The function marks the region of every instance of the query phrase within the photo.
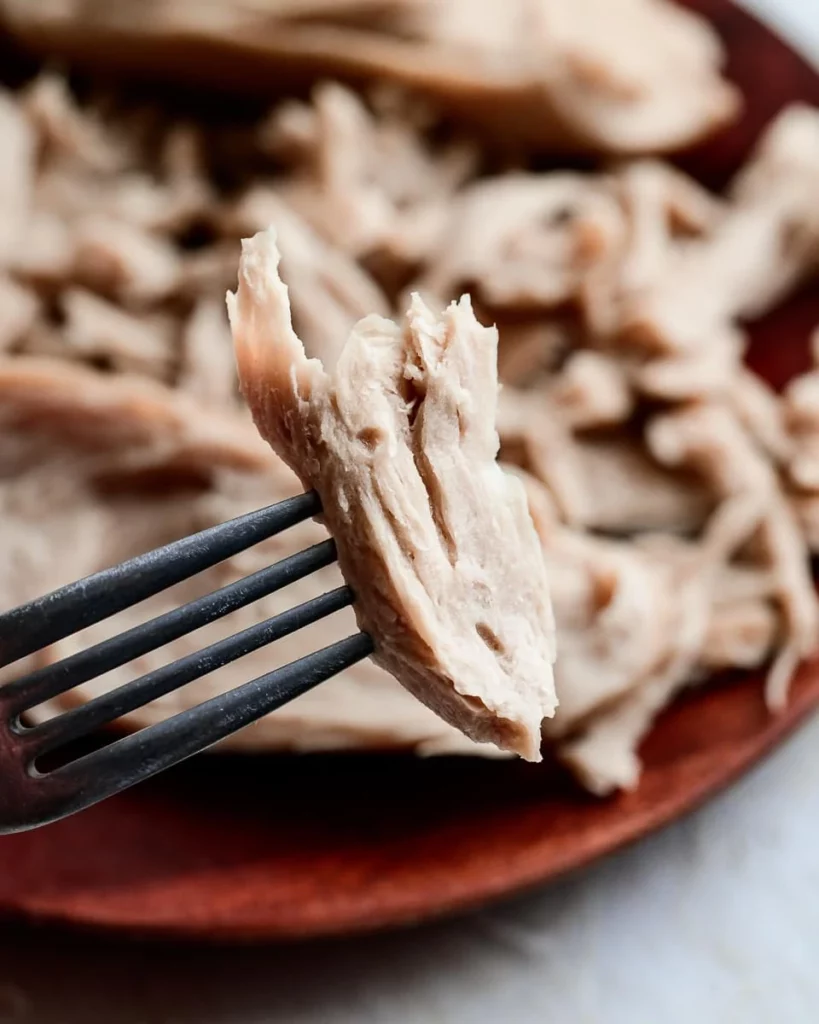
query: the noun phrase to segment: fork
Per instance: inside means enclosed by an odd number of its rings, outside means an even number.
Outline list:
[[[352,604],[354,594],[345,585],[155,670],[40,724],[26,725],[21,717],[30,709],[332,564],[337,559],[334,541],[326,540],[191,602],[0,687],[0,834],[21,831],[52,822],[88,807],[190,757],[290,701],[372,653],[371,637],[359,632],[101,748],[70,758],[72,745],[124,715],[212,671]],[[0,667],[6,666],[138,603],[320,512],[321,504],[313,490],[194,534],[85,578],[0,615]],[[63,752],[64,762],[52,768],[43,763]]]

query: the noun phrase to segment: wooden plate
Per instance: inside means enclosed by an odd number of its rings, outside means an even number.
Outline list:
[[[638,792],[603,802],[585,796],[557,767],[457,759],[419,761],[403,756],[204,757],[46,830],[0,839],[0,911],[12,915],[159,935],[216,939],[259,939],[343,933],[410,922],[471,905],[577,868],[675,818],[733,779],[767,752],[819,702],[819,662],[802,670],[786,713],[774,719],[764,710],[760,678],[735,678],[696,692],[666,713],[644,746],[645,774]],[[724,0],[697,0],[693,5],[711,17],[729,45],[731,73],[747,97],[747,114],[739,127],[680,162],[710,184],[720,185],[741,162],[764,124],[785,104],[798,99],[819,104],[819,76],[765,28]],[[755,328],[752,362],[778,385],[806,365],[806,335],[819,320],[819,290],[803,294]]]

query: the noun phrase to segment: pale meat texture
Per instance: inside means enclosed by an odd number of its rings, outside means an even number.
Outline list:
[[[479,435],[498,429],[502,469],[523,487],[542,550],[557,627],[556,714],[543,722],[546,744],[597,794],[637,785],[640,741],[675,694],[727,668],[765,674],[771,713],[783,707],[800,662],[816,652],[819,616],[809,563],[819,544],[819,343],[810,368],[778,392],[745,364],[749,320],[778,306],[796,286],[814,287],[819,267],[819,114],[803,105],[777,114],[725,191],[717,195],[652,153],[701,136],[737,111],[736,91],[720,77],[721,49],[710,26],[663,0],[473,0],[441,4],[431,0],[240,0],[226,4],[155,3],[147,20],[140,5],[37,4],[0,0],[0,7],[31,44],[95,61],[129,56],[110,41],[150,36],[150,59],[169,74],[185,73],[170,26],[238,55],[239,78],[265,89],[282,59],[309,79],[298,95],[250,112],[232,105],[228,123],[176,108],[171,89],[163,111],[118,88],[75,95],[66,78],[50,71],[0,93],[0,602],[8,607],[129,555],[297,492],[303,484],[260,438],[240,394],[223,293],[236,284],[241,238],[275,224],[298,337],[332,377],[354,324],[369,314],[404,315],[414,290],[435,310],[468,292],[480,323],[498,325],[499,401],[480,402]],[[324,750],[347,748],[498,755],[495,744],[476,744],[413,698],[390,674],[368,659],[229,740],[237,749]],[[357,626],[349,609],[128,715],[123,727],[140,728],[351,633]],[[51,661],[327,537],[326,527],[311,521],[42,654]],[[51,714],[341,584],[335,565],[156,653],[63,695],[37,715]],[[560,163],[562,147],[613,155],[581,172]],[[433,555],[447,572],[446,549],[427,519]],[[91,52],[99,30],[114,34]],[[400,381],[405,399],[420,382]]]
[[[340,2],[262,3],[238,0],[209,4],[162,0],[153,4],[149,19],[135,0],[90,7],[80,0],[43,5],[21,0],[1,0],[0,9],[14,34],[37,51],[70,56],[87,65],[108,67],[115,61],[172,76],[202,80],[216,50],[223,76],[246,91],[280,83],[283,75],[301,81],[318,70],[325,76],[384,81],[410,88],[502,142],[559,150],[630,154],[673,150],[692,144],[732,120],[739,108],[738,92],[722,75],[724,52],[717,35],[704,19],[665,0],[402,0],[389,3]]]
[[[307,356],[292,327],[287,290],[279,276],[275,233],[271,230],[244,242],[238,291],[228,299],[241,386],[261,433],[322,500],[323,517],[338,545],[340,568],[354,592],[357,622],[374,639],[376,660],[423,702],[475,740],[494,742],[531,760],[540,759],[540,722],[554,713],[556,701],[553,682],[554,630],[543,558],[521,485],[496,465],[496,331],[479,326],[466,299],[449,307],[439,318],[415,298],[403,328],[378,316],[364,319],[353,330],[332,373]]]

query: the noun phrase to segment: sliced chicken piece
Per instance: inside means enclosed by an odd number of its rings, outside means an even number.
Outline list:
[[[491,742],[536,761],[540,756],[540,721],[554,713],[554,629],[543,560],[522,487],[495,463],[498,441],[494,425],[497,331],[477,324],[467,299],[451,306],[438,318],[416,298],[403,329],[379,317],[369,317],[355,327],[331,374],[316,360],[308,360],[291,324],[287,291],[278,274],[279,255],[272,230],[244,243],[238,292],[228,300],[241,386],[262,435],[322,498],[323,516],[338,545],[340,568],[356,595],[355,611],[360,627],[374,638],[375,659],[422,701],[473,739]]]

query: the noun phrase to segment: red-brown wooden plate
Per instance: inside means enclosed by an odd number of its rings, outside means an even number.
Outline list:
[[[694,693],[666,713],[644,746],[645,773],[638,792],[604,802],[584,795],[556,766],[454,759],[420,761],[404,756],[204,757],[73,818],[39,831],[0,839],[0,911],[12,915],[155,934],[220,939],[292,937],[348,932],[409,922],[468,906],[574,869],[674,819],[737,776],[777,743],[819,702],[819,662],[802,670],[786,714],[773,718],[764,710],[760,678],[733,679]],[[742,161],[763,125],[788,101],[819,102],[819,77],[779,39],[725,0],[697,0],[692,5],[710,16],[728,43],[731,74],[746,94],[748,112],[739,126],[681,161],[704,181],[719,186]],[[801,295],[755,328],[751,361],[778,385],[805,365],[807,332],[819,321],[819,290]]]

